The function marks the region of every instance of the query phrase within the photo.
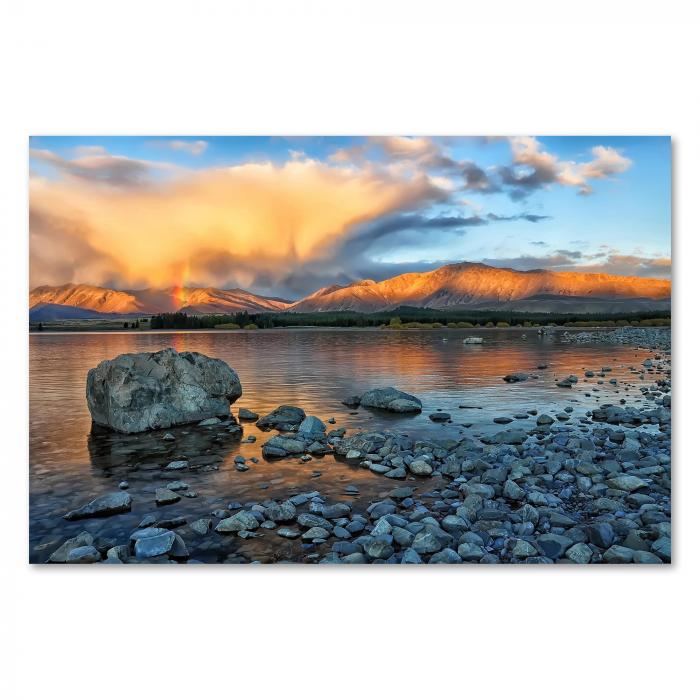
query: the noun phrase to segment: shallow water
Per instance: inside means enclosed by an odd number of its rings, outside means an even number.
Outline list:
[[[232,467],[234,455],[260,456],[261,444],[275,433],[262,433],[251,423],[244,423],[244,435],[256,435],[257,443],[241,444],[219,429],[188,426],[170,430],[178,437],[174,443],[161,441],[163,432],[129,437],[93,431],[85,400],[85,374],[100,361],[127,352],[155,351],[168,347],[196,351],[225,360],[239,373],[244,395],[232,408],[247,407],[262,415],[280,404],[295,404],[326,421],[331,416],[348,429],[391,428],[405,433],[449,437],[502,430],[492,419],[536,409],[554,414],[568,405],[574,407],[573,420],[598,404],[626,399],[632,405],[644,403],[637,385],[654,380],[630,371],[655,353],[626,346],[578,345],[562,343],[559,331],[543,338],[530,330],[481,330],[278,329],[253,332],[178,332],[36,333],[30,335],[30,561],[44,561],[56,544],[82,530],[123,541],[147,512],[163,518],[183,515],[192,521],[235,499],[242,502],[287,497],[293,493],[317,489],[333,500],[348,499],[343,490],[351,482],[359,487],[358,505],[363,505],[398,484],[359,468],[352,468],[328,455],[303,465],[296,458],[260,463],[241,473]],[[423,414],[399,417],[360,409],[356,412],[340,403],[343,397],[377,386],[394,386],[422,398]],[[113,490],[126,478],[134,501],[131,512],[108,518],[67,523],[62,514],[98,495]],[[301,543],[284,541],[272,532],[265,535],[266,546],[244,540],[194,551],[203,562],[219,560],[232,551],[260,551],[269,558],[297,557]],[[157,509],[153,500],[154,489],[178,478],[188,483],[200,496]],[[217,471],[163,472],[161,467],[182,455],[204,466],[217,465]],[[535,372],[539,378],[507,385],[501,377],[515,371]],[[427,416],[436,409],[451,412],[453,423],[436,425]],[[554,379],[577,373],[580,382],[571,389],[557,388]],[[585,368],[598,372],[606,364],[614,370],[605,377],[583,378]],[[467,335],[483,335],[483,345],[463,345]],[[438,478],[420,482],[423,492],[439,484]],[[509,427],[527,427],[534,419],[515,420]],[[535,369],[546,362],[547,370]]]

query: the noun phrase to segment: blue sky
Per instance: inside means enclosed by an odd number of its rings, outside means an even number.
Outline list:
[[[326,283],[346,283],[359,278],[385,278],[401,272],[426,270],[443,263],[467,260],[520,269],[579,270],[669,278],[671,250],[671,143],[669,137],[402,137],[42,136],[30,138],[30,226],[33,283],[85,282],[129,286],[180,284],[246,287],[258,292],[300,296]],[[150,272],[145,262],[156,250],[166,269]]]

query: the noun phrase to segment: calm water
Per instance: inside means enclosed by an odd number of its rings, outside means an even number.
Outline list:
[[[465,330],[395,331],[349,329],[282,329],[251,332],[38,333],[30,335],[30,560],[43,562],[57,543],[84,529],[122,541],[145,515],[201,517],[233,500],[246,501],[285,497],[299,491],[316,489],[335,499],[351,498],[342,492],[349,482],[360,487],[360,502],[370,501],[396,484],[327,456],[302,465],[295,459],[259,463],[243,474],[232,467],[234,455],[260,456],[261,443],[271,436],[246,423],[243,435],[257,435],[257,444],[241,444],[219,430],[184,427],[171,430],[177,437],[176,443],[163,443],[160,434],[132,436],[92,433],[85,397],[86,372],[102,360],[127,352],[155,351],[168,347],[196,351],[225,360],[239,373],[244,394],[232,409],[244,406],[263,414],[281,404],[296,404],[324,420],[334,415],[340,428],[390,428],[404,432],[451,437],[500,430],[492,418],[532,409],[557,413],[566,405],[574,406],[574,419],[596,404],[627,398],[630,403],[640,402],[639,376],[629,371],[654,353],[629,347],[582,346],[561,343],[558,333],[540,339],[536,333],[508,330],[481,331],[484,345],[463,345],[463,337],[477,333]],[[422,398],[424,411],[416,416],[396,417],[360,409],[354,413],[340,402],[343,397],[377,386],[394,386]],[[114,489],[125,478],[134,499],[133,512],[107,518],[68,523],[61,515],[98,495]],[[177,478],[185,481],[200,495],[157,510],[153,501],[153,489]],[[217,471],[163,473],[160,468],[178,456],[195,457],[199,464],[219,466]],[[265,536],[270,556],[293,556],[300,543],[283,541],[273,533]],[[513,371],[537,372],[540,378],[508,385],[501,378]],[[583,369],[598,371],[606,364],[614,370],[600,386],[598,377],[584,381]],[[581,380],[573,390],[557,388],[553,379],[575,373]],[[443,426],[429,421],[428,414],[439,409],[451,412],[454,422]],[[214,561],[226,555],[215,545],[195,552],[203,561]],[[260,542],[239,542],[241,551],[251,547],[265,548]],[[511,422],[510,427],[531,425],[533,418]],[[428,480],[423,487],[426,491],[440,482]],[[617,387],[606,380],[617,377]],[[535,370],[543,362],[547,370]]]

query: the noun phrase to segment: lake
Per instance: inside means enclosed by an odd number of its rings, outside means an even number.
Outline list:
[[[247,407],[262,415],[281,404],[294,404],[325,421],[334,416],[337,426],[352,429],[389,428],[410,434],[456,437],[502,430],[492,419],[534,409],[554,414],[571,405],[574,420],[596,405],[626,397],[630,404],[641,403],[640,376],[630,371],[655,353],[626,346],[564,344],[560,330],[542,337],[531,329],[409,330],[300,328],[253,331],[58,333],[30,333],[30,561],[44,561],[54,543],[85,529],[102,537],[122,537],[134,529],[146,513],[155,513],[154,488],[181,477],[200,495],[157,510],[194,519],[234,501],[285,497],[297,492],[323,488],[324,494],[341,500],[351,498],[343,490],[349,484],[357,485],[361,494],[352,498],[364,504],[388,491],[388,480],[325,455],[302,465],[298,459],[260,462],[245,473],[232,468],[235,455],[260,457],[261,444],[275,433],[263,433],[251,423],[244,423],[244,436],[255,435],[258,442],[241,444],[226,433],[186,426],[170,430],[178,437],[176,443],[163,443],[162,433],[124,436],[93,430],[85,399],[86,373],[99,362],[122,353],[152,351],[172,347],[179,351],[196,351],[225,360],[240,376],[244,394],[232,408]],[[401,417],[343,406],[342,398],[380,386],[393,386],[418,396],[423,401],[423,414]],[[132,513],[68,524],[62,514],[103,493],[116,490],[120,481],[128,480],[134,501]],[[259,551],[263,558],[295,557],[301,544],[295,542],[270,543],[240,542],[241,550]],[[161,466],[182,455],[214,469],[164,475]],[[538,378],[515,384],[503,382],[503,375],[518,371],[537,373]],[[217,561],[227,553],[216,547],[194,551],[201,561]],[[580,380],[574,389],[557,388],[554,379],[576,373]],[[453,423],[436,424],[427,417],[436,409],[451,412]],[[604,364],[613,368],[606,378],[584,379],[583,370],[598,372]],[[467,335],[482,335],[483,345],[463,345]],[[515,420],[509,427],[532,426],[534,418]],[[421,482],[424,490],[437,487],[438,477]]]

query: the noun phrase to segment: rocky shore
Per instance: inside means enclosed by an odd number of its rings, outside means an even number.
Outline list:
[[[631,344],[650,351],[633,371],[645,381],[640,385],[641,406],[632,406],[628,395],[578,414],[564,398],[561,411],[545,413],[535,406],[518,420],[527,419],[527,428],[504,428],[492,434],[468,434],[459,438],[414,437],[394,430],[360,430],[351,434],[334,420],[307,415],[302,406],[284,405],[262,417],[249,409],[240,409],[237,417],[203,419],[197,429],[253,443],[254,436],[245,437],[247,423],[255,422],[268,438],[260,443],[260,457],[234,456],[235,471],[246,472],[260,461],[294,460],[301,464],[334,459],[351,472],[377,480],[377,496],[368,502],[359,486],[347,482],[340,497],[319,485],[317,490],[291,491],[283,497],[227,502],[225,506],[186,517],[177,512],[179,502],[197,503],[198,494],[187,483],[188,475],[208,469],[201,459],[165,460],[159,467],[159,478],[150,496],[154,512],[135,518],[128,534],[121,539],[95,536],[85,529],[59,544],[45,559],[51,563],[203,563],[193,552],[216,550],[222,563],[269,561],[250,554],[256,541],[271,541],[281,554],[271,560],[309,563],[664,563],[671,562],[671,413],[670,330],[655,328],[621,328],[610,331],[571,333],[567,341],[574,343]],[[65,514],[66,521],[130,516],[133,498],[128,481],[120,481],[112,492],[100,495]],[[386,387],[341,401],[347,406],[405,413],[422,411],[420,398]],[[561,394],[595,391],[597,384],[617,381],[609,367],[591,367],[579,382],[578,377],[562,379]],[[527,382],[531,375],[515,367],[505,382]],[[449,423],[450,414],[442,411],[429,415],[434,422]],[[163,430],[158,439],[176,445],[179,436]],[[493,422],[507,424],[512,420],[506,408]]]

